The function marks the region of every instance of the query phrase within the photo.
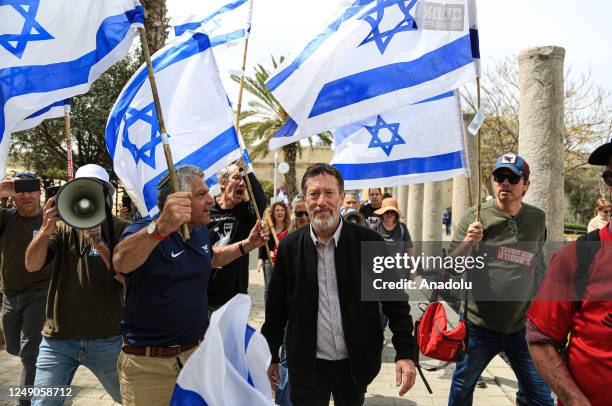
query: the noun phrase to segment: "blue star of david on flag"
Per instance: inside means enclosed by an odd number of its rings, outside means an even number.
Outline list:
[[[377,4],[360,18],[370,24],[372,28],[370,32],[364,40],[358,45],[361,46],[374,41],[381,54],[383,54],[395,35],[404,31],[408,31],[417,30],[416,22],[410,14],[411,9],[413,8],[417,0],[377,0]],[[397,6],[403,15],[403,18],[389,30],[381,32],[380,27],[385,15],[385,9],[393,6]]]
[[[155,170],[155,152],[157,145],[162,142],[161,135],[157,118],[156,109],[153,102],[140,110],[133,108],[128,108],[124,120],[124,126],[122,138],[122,146],[129,151],[137,165],[141,160]],[[129,139],[129,128],[140,121],[147,122],[150,126],[150,139],[139,148]]]
[[[379,115],[374,126],[364,126],[372,136],[372,139],[367,148],[381,148],[387,156],[390,156],[392,150],[395,145],[406,144],[405,140],[400,136],[398,131],[400,124],[398,123],[386,123],[383,118]],[[384,143],[380,137],[380,131],[386,129],[391,133],[391,138]]]
[[[4,34],[0,35],[0,45],[16,57],[21,59],[24,53],[26,47],[29,42],[50,40],[55,38],[47,32],[36,20],[36,16],[40,0],[0,0],[0,7],[5,6],[10,6],[20,14],[24,19],[24,24],[20,34]]]

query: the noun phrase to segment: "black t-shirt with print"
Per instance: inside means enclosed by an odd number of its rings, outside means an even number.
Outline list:
[[[254,208],[251,202],[242,202],[230,209],[222,209],[215,200],[210,210],[211,222],[207,225],[209,232],[210,240],[213,247],[224,246],[246,239],[257,220]],[[249,255],[244,255],[220,268],[214,268],[208,288],[209,306],[221,306],[238,293],[247,293],[248,287],[248,277]],[[251,173],[249,179],[253,188],[258,207],[261,215],[266,206],[266,198],[262,188],[255,176]]]

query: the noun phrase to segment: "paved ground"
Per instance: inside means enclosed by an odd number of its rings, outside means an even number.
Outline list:
[[[394,405],[401,406],[424,405],[446,405],[453,370],[453,366],[449,366],[443,370],[425,375],[434,392],[431,396],[418,376],[415,387],[403,397],[399,397],[395,386],[394,351],[390,344],[385,347],[383,354],[383,362],[381,372],[368,389],[366,405]],[[488,384],[487,388],[476,388],[474,406],[501,405],[513,405],[516,388],[516,379],[512,371],[502,359],[496,357],[482,376]],[[86,367],[79,367],[72,385],[74,398],[65,404],[89,406],[108,406],[116,404],[106,393],[98,381]],[[2,351],[0,355],[0,406],[15,404],[8,399],[8,387],[19,383],[20,363],[17,357],[13,357]],[[251,277],[250,294],[253,299],[253,306],[251,314],[251,322],[254,327],[260,328],[264,318],[263,299],[263,276],[252,270]],[[431,366],[438,365],[438,361],[424,360],[421,361]],[[391,342],[389,332],[387,328],[387,342]],[[418,309],[412,315],[418,314]]]

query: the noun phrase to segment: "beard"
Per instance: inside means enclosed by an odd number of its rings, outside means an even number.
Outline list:
[[[336,218],[331,210],[315,208],[315,210],[311,213],[309,213],[310,219],[310,223],[314,231],[318,233],[329,231],[337,226],[338,223]],[[329,216],[322,218],[316,215],[318,213],[327,211],[329,214]]]

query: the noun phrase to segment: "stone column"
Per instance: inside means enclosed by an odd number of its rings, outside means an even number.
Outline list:
[[[441,215],[443,210],[441,202],[442,192],[442,182],[433,182],[431,183],[426,183],[424,187],[423,210],[423,228],[422,237],[423,241],[442,241],[442,230]]]
[[[407,212],[408,192],[409,186],[399,186],[397,195],[398,205],[403,215],[403,217],[402,221],[406,222],[407,220]]]
[[[424,184],[411,184],[409,187],[409,195],[407,213],[407,226],[413,241],[422,241],[423,210],[423,198]]]
[[[468,179],[465,175],[453,178],[452,205],[452,226],[453,232],[468,208],[476,204],[478,183],[477,172],[477,138],[468,133],[466,128],[464,129],[466,150],[466,157],[468,164],[468,169],[470,170],[472,191],[472,203],[469,202],[468,183]],[[465,115],[464,122],[467,126],[471,120],[472,115]]]
[[[564,72],[563,68],[565,51],[562,47],[547,46],[527,49],[519,55],[520,104],[519,115],[519,153],[529,164],[531,172],[531,186],[525,197],[524,201],[540,208],[546,212],[549,241],[563,241],[564,207],[564,139],[565,135],[564,122]]]

